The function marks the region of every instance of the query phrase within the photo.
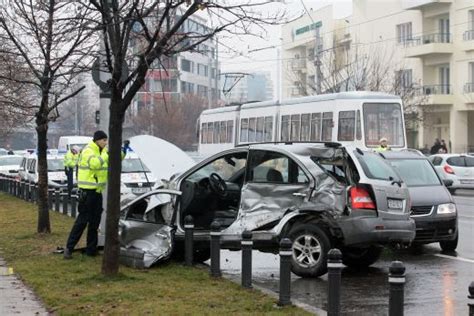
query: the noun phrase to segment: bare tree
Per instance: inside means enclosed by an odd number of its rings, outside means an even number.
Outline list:
[[[197,120],[201,112],[207,108],[208,100],[197,95],[191,94],[186,94],[178,101],[170,103],[161,101],[155,102],[150,106],[139,109],[130,119],[130,127],[134,135],[147,134],[159,137],[172,143],[185,150],[191,150],[195,148],[192,146],[198,142],[196,126]]]
[[[144,84],[147,72],[153,64],[161,63],[162,59],[182,52],[195,50],[199,44],[211,39],[217,33],[226,32],[234,35],[243,35],[252,33],[252,27],[260,24],[282,22],[282,13],[271,16],[267,14],[258,13],[254,10],[272,1],[240,1],[166,0],[154,0],[142,1],[136,0],[122,1],[90,0],[92,4],[100,15],[105,51],[104,57],[107,70],[111,73],[110,88],[111,97],[109,131],[109,159],[110,171],[108,179],[106,234],[102,273],[106,275],[115,275],[118,271],[118,259],[119,251],[118,228],[120,200],[120,178],[121,166],[120,155],[122,139],[122,129],[125,113],[139,89]],[[213,23],[211,27],[196,24],[194,28],[187,26],[187,21],[200,14],[206,14]],[[127,77],[124,73],[123,66],[127,62],[131,68]],[[132,51],[130,42],[131,38],[135,44]]]
[[[38,219],[37,232],[42,233],[49,233],[51,229],[48,208],[48,187],[47,162],[46,157],[48,124],[59,117],[58,106],[78,93],[82,88],[72,91],[67,89],[74,78],[83,68],[88,57],[87,53],[93,48],[88,41],[93,31],[87,27],[88,20],[90,11],[87,6],[77,1],[45,0],[12,0],[0,8],[0,31],[2,38],[11,50],[6,52],[25,67],[29,73],[28,78],[20,78],[1,74],[0,78],[21,85],[35,98],[25,104],[20,98],[14,102],[14,107],[33,112],[38,137],[37,144],[39,183],[38,206]]]

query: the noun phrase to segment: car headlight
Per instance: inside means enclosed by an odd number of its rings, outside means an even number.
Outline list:
[[[442,204],[438,205],[437,212],[439,214],[451,214],[456,213],[456,207],[454,203],[448,203],[446,204]]]

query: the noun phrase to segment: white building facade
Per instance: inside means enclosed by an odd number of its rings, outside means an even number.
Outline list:
[[[426,146],[430,147],[436,138],[446,140],[451,152],[474,151],[474,1],[464,0],[353,0],[353,11],[352,16],[342,20],[332,19],[332,9],[328,7],[312,12],[313,21],[321,21],[321,36],[324,44],[333,45],[321,50],[318,58],[325,63],[324,56],[330,53],[333,67],[325,70],[323,65],[318,68],[322,70],[321,77],[322,93],[326,92],[324,81],[334,76],[334,71],[344,74],[329,82],[339,90],[358,90],[357,82],[353,80],[351,84],[341,86],[338,82],[345,81],[344,72],[356,63],[362,64],[371,71],[362,73],[362,79],[379,69],[388,78],[394,78],[390,84],[381,79],[380,90],[393,91],[387,85],[401,85],[403,89],[395,89],[396,93],[410,89],[416,92],[409,95],[416,105],[418,115],[408,134],[409,146],[420,148]],[[290,76],[284,63],[299,63],[294,47],[299,47],[301,51],[315,46],[317,36],[313,33],[305,38],[295,32],[308,24],[308,16],[283,27],[283,42],[288,44],[283,45],[283,81]],[[314,63],[306,63],[300,73],[305,73],[306,80],[315,80],[313,85],[317,88],[317,69]],[[287,80],[283,90],[284,97],[293,97],[297,95],[304,95],[303,91],[296,89],[294,83]],[[345,72],[349,76],[361,76],[360,72]],[[379,67],[375,66],[374,60],[378,60]],[[356,58],[346,58],[350,54]]]

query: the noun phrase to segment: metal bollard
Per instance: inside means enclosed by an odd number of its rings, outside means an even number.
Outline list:
[[[55,201],[55,211],[59,213],[60,211],[60,193],[59,189],[55,189],[54,199]]]
[[[474,280],[469,286],[468,291],[469,289],[469,296],[468,294],[469,302],[468,304],[469,308],[469,316],[474,316]]]
[[[192,266],[193,264],[193,234],[194,228],[193,219],[191,215],[187,215],[184,220],[185,240],[185,265],[188,266]]]
[[[333,316],[340,315],[340,299],[341,277],[341,272],[344,266],[342,263],[342,252],[336,248],[332,249],[328,252],[328,261],[327,265],[328,269],[328,309],[327,316]]]
[[[33,196],[32,201],[33,203],[37,203],[39,198],[39,186],[36,182],[33,187],[33,194],[32,194]]]
[[[283,238],[280,243],[280,253],[279,251],[280,259],[280,275],[279,294],[279,298],[278,305],[280,306],[291,305],[291,272],[292,244],[291,240],[287,238]]]
[[[389,301],[389,316],[400,316],[404,315],[404,295],[405,273],[405,267],[402,262],[398,261],[393,261],[390,266],[389,271],[390,296]]]
[[[248,231],[244,231],[242,234],[241,248],[242,252],[242,274],[241,283],[242,287],[247,288],[252,288],[252,251],[253,245],[252,236],[252,232]]]
[[[53,201],[54,189],[52,189],[48,187],[48,209],[51,210],[53,209]]]
[[[71,216],[72,218],[76,218],[77,208],[77,202],[78,196],[76,195],[72,195],[70,196],[71,208]]]
[[[62,214],[67,215],[68,215],[68,193],[61,192],[62,200]]]
[[[221,277],[220,262],[220,223],[217,221],[213,221],[211,225],[211,229],[210,236],[211,240],[210,242],[211,262],[210,273],[211,277]]]
[[[16,179],[13,179],[13,196],[15,196],[16,197],[18,192],[18,188]]]

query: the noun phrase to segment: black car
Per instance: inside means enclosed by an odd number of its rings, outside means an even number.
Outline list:
[[[415,151],[398,151],[394,152],[385,152],[380,155],[388,160],[406,184],[409,190],[411,201],[411,217],[415,220],[416,226],[416,236],[414,242],[416,244],[425,244],[439,242],[443,251],[454,251],[458,243],[458,235],[457,212],[455,203],[447,187],[452,184],[452,180],[442,180],[431,163],[428,158]]]

